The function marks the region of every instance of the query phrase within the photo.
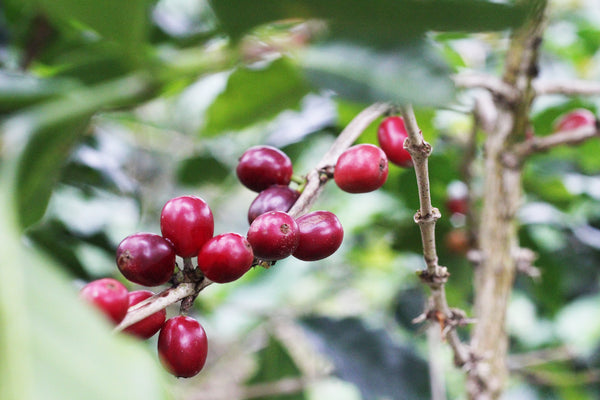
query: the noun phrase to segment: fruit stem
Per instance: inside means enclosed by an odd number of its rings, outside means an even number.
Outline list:
[[[187,258],[183,258],[184,268],[183,270],[186,275],[192,271],[194,270],[193,262],[191,257],[185,257]]]
[[[302,176],[295,174],[294,173],[291,177],[291,181],[299,185],[299,186],[303,186],[305,185],[307,180],[305,176]]]

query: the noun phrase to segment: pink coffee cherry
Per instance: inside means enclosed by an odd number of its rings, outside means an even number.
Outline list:
[[[590,110],[584,109],[576,109],[560,117],[555,125],[555,132],[561,131],[572,130],[586,126],[594,126],[596,122],[596,117]]]

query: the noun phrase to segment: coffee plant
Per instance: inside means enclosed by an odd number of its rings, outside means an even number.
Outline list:
[[[0,400],[42,399],[363,400],[398,399],[595,399],[600,397],[600,230],[600,151],[598,111],[600,104],[600,17],[594,1],[388,0],[335,2],[326,0],[133,0],[127,1],[4,0],[0,13]]]

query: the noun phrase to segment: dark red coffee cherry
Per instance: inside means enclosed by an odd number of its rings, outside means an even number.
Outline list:
[[[590,110],[586,109],[576,109],[561,117],[555,124],[555,132],[561,131],[572,130],[586,126],[594,126],[596,122],[596,116]]]
[[[163,236],[173,243],[177,255],[184,257],[191,257],[196,256],[201,247],[213,236],[214,230],[214,221],[212,213],[208,205],[203,199],[193,196],[183,196],[169,200],[164,206],[161,213],[160,221],[161,231]]]
[[[393,116],[384,119],[379,126],[377,134],[379,144],[386,155],[389,161],[399,166],[407,168],[412,167],[413,163],[410,153],[404,148],[404,142],[408,136],[408,134],[402,117],[397,116]]]
[[[205,364],[207,356],[208,346],[207,336],[203,328],[198,321],[190,317],[180,315],[169,319],[160,330],[157,347],[159,358],[164,367],[172,374],[178,377],[188,378],[194,376],[199,373]]]
[[[343,190],[350,193],[363,193],[373,191],[381,187],[386,181],[388,174],[388,164],[386,154],[378,147],[371,144],[360,144],[351,147],[347,150],[339,157],[334,170],[334,179],[338,187]]]
[[[203,246],[198,255],[198,266],[207,278],[217,283],[225,283],[237,280],[248,271],[253,264],[254,256],[251,246],[245,237],[236,233],[225,233],[212,238]]]
[[[277,211],[288,212],[298,198],[300,194],[299,192],[286,186],[280,185],[274,185],[260,192],[251,204],[248,211],[248,222],[252,223],[254,219],[260,215],[270,211]]]
[[[314,261],[326,258],[334,253],[340,246],[342,242],[344,233],[342,225],[336,215],[328,211],[315,211],[299,217],[296,221],[299,228],[299,244],[296,250],[294,251],[293,256],[304,261]]]
[[[143,339],[148,339],[158,332],[163,325],[166,319],[166,310],[162,309],[136,323],[133,324],[123,330],[123,331]],[[129,307],[139,303],[154,295],[153,292],[146,290],[140,290],[136,291],[129,292]]]
[[[256,257],[268,261],[280,260],[289,256],[296,250],[299,242],[299,235],[298,226],[295,220],[291,216],[284,212],[278,211],[271,211],[258,216],[252,223],[248,231],[247,236]]]
[[[128,291],[126,287],[117,280],[110,278],[105,278],[93,281],[85,285],[80,292],[80,297],[82,298],[97,308],[115,324],[119,324],[124,318],[127,313],[129,305]]]
[[[254,146],[247,150],[240,158],[236,170],[238,178],[242,184],[251,190],[259,192],[273,185],[289,185],[293,172],[292,163],[288,156],[278,149],[270,146]]]
[[[466,215],[468,211],[468,199],[465,197],[453,197],[446,200],[446,207],[450,213],[455,214],[459,214]]]
[[[122,274],[130,281],[145,286],[157,286],[166,283],[171,277],[174,271],[176,254],[172,244],[167,240],[161,236],[149,233],[138,233],[126,237],[119,245],[116,252],[116,259],[118,267]]]

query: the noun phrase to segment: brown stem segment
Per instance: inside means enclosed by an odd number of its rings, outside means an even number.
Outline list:
[[[446,330],[446,326],[451,326],[461,323],[456,319],[457,314],[452,312],[447,302],[444,285],[449,275],[447,268],[439,265],[435,241],[435,228],[436,222],[441,216],[440,211],[432,206],[430,192],[428,166],[428,159],[432,147],[424,140],[416,120],[412,106],[408,105],[401,107],[401,113],[409,136],[404,145],[411,155],[417,180],[420,208],[415,215],[414,219],[420,228],[423,247],[423,255],[428,269],[420,272],[420,279],[431,288],[431,301],[430,309],[426,313],[429,319],[437,319],[445,333],[445,338],[453,350],[456,364],[460,366],[466,365],[470,360],[470,354],[467,348],[460,340],[454,329]]]

